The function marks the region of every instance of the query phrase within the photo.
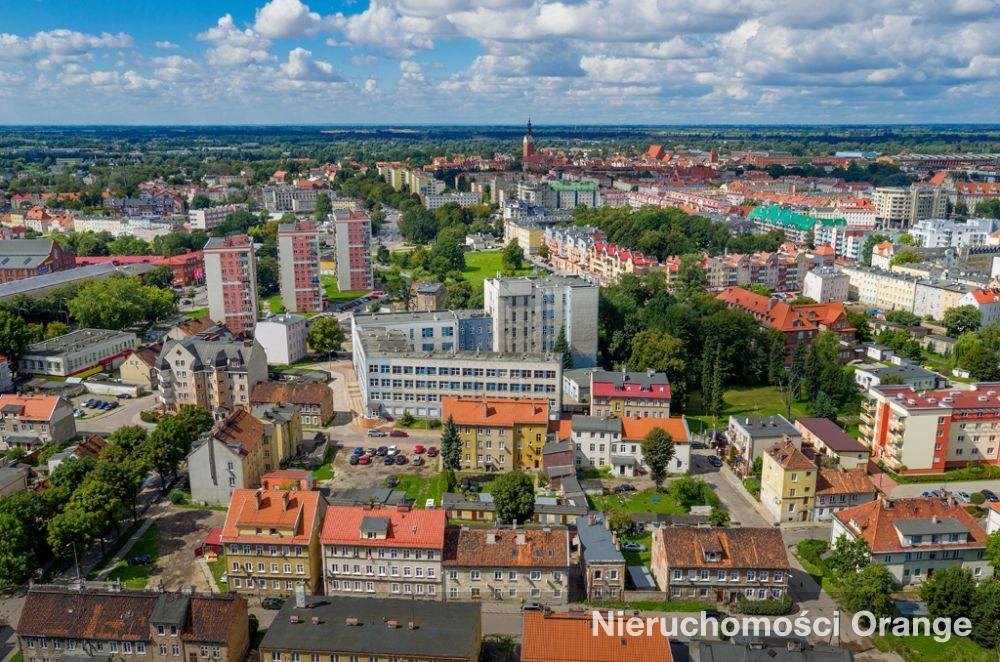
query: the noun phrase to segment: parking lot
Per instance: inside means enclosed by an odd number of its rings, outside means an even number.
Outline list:
[[[143,425],[148,428],[153,426],[141,422],[138,417],[139,413],[143,410],[154,407],[157,403],[157,396],[152,394],[130,399],[118,399],[113,396],[86,393],[71,399],[71,403],[75,410],[80,410],[83,416],[76,416],[77,430],[95,433],[112,433],[122,426],[131,425]],[[114,407],[103,409],[85,406],[88,400],[115,403]]]
[[[334,477],[328,482],[332,489],[355,488],[384,487],[389,476],[417,475],[425,479],[440,471],[440,456],[430,458],[426,451],[419,454],[414,451],[417,446],[430,447],[425,439],[415,439],[407,437],[379,437],[367,439],[356,446],[347,441],[338,451],[333,462]],[[365,456],[369,458],[367,464],[362,464],[360,459],[353,465],[351,457],[361,458],[355,454],[358,448],[362,449]],[[388,449],[394,445],[398,452],[394,455],[391,465],[386,464]],[[369,449],[386,448],[385,455],[368,455]],[[421,458],[422,464],[418,467],[412,462],[415,457]],[[405,464],[397,464],[396,456],[406,458]]]

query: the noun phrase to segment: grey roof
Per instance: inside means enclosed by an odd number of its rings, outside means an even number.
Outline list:
[[[263,658],[271,659],[263,652],[290,650],[323,653],[356,654],[360,656],[434,658],[470,659],[479,646],[479,635],[481,627],[481,605],[477,603],[461,603],[316,596],[306,596],[304,608],[296,608],[294,599],[289,599],[274,619],[260,645]],[[389,629],[387,621],[397,621],[398,627]],[[347,625],[348,618],[357,619],[357,625]],[[312,624],[312,617],[318,618],[319,624]],[[296,616],[298,623],[292,623],[291,616]],[[408,628],[411,621],[416,625],[413,629]]]
[[[576,526],[586,562],[625,563],[624,557],[613,542],[611,532],[605,528],[603,521],[603,515],[594,515],[594,523],[591,523],[588,515],[580,516],[576,522]]]
[[[289,404],[266,403],[253,406],[252,411],[253,416],[261,420],[274,420],[284,422],[288,422],[294,420],[299,414],[299,409],[295,405]]]
[[[372,533],[386,535],[388,534],[389,524],[388,518],[382,517],[363,517],[359,528],[361,533]]]
[[[633,587],[638,590],[652,590],[656,589],[656,585],[648,568],[641,566],[629,566],[627,568]]]
[[[622,430],[621,419],[614,417],[604,418],[582,415],[574,415],[572,418],[572,428],[573,432],[601,432],[617,434],[621,434]]]
[[[67,352],[75,352],[91,345],[113,339],[137,341],[136,334],[122,331],[103,329],[94,329],[88,328],[78,330],[40,342],[29,345],[25,354],[34,355],[57,356]]]
[[[419,358],[432,358],[440,360],[455,359],[519,362],[530,361],[557,363],[561,362],[561,357],[553,353],[509,353],[473,350],[444,350],[420,351],[413,349],[413,343],[403,331],[396,329],[365,326],[359,328],[357,333],[365,354],[370,357]]]
[[[861,370],[870,373],[881,380],[891,376],[897,376],[903,380],[939,378],[944,378],[940,374],[918,365],[911,364],[895,365],[888,365],[869,363],[863,363],[855,366],[856,370]]]
[[[544,445],[542,450],[542,454],[545,455],[566,452],[571,450],[571,445],[569,440],[558,442],[549,442]]]
[[[802,436],[798,430],[782,415],[759,416],[739,417],[730,416],[730,424],[742,429],[752,437],[769,438],[787,436],[793,438]]]
[[[413,502],[407,499],[404,491],[385,488],[358,488],[340,490],[327,495],[327,501],[332,505],[354,505],[371,503],[385,505],[406,505]]]
[[[568,379],[576,382],[583,386],[589,386],[590,375],[598,370],[594,368],[574,368],[572,369],[564,370],[563,375],[564,379]]]
[[[303,316],[291,313],[283,313],[270,316],[258,322],[258,324],[263,323],[270,323],[286,325],[287,326],[304,322],[307,319]]]
[[[118,266],[108,263],[101,263],[82,266],[0,284],[0,300],[22,294],[40,293],[53,288],[83,280],[93,280],[103,278],[118,273],[128,276],[139,275],[155,268],[151,264],[140,263]],[[10,242],[0,240],[0,245]]]
[[[611,455],[611,461],[613,466],[635,466],[639,463],[634,456],[624,455]]]
[[[0,468],[0,488],[4,488],[16,482],[20,482],[24,483],[26,479],[26,470],[21,468],[4,466]]]
[[[968,527],[956,518],[916,518],[896,520],[894,524],[895,528],[904,536],[923,535],[941,535],[965,533],[969,533]]]
[[[751,640],[745,637],[734,637],[733,642],[707,641],[697,641],[691,646],[692,659],[698,662],[851,662],[853,658],[852,653],[845,649],[824,644],[809,644],[805,642],[794,643],[794,640],[775,638],[755,638]]]
[[[182,593],[160,593],[149,619],[152,624],[174,625],[179,627],[183,625],[188,613],[190,601],[190,596]]]
[[[433,283],[427,283],[419,285],[416,289],[417,293],[424,295],[433,295],[443,290],[444,286],[443,283],[437,282]]]
[[[53,240],[47,239],[25,239],[21,240],[12,240],[0,241],[0,268],[9,268],[13,269],[32,268],[39,266],[48,258],[53,249]]]
[[[170,369],[170,362],[166,357],[179,345],[195,356],[195,363],[191,366],[193,370],[200,370],[209,365],[223,366],[228,365],[232,360],[239,369],[245,367],[253,355],[257,344],[247,344],[242,341],[224,340],[208,340],[196,336],[175,340],[170,340],[164,343],[157,361],[158,369]]]
[[[797,419],[796,423],[803,427],[820,440],[826,446],[834,452],[863,452],[869,450],[861,442],[849,435],[835,423],[827,418],[807,417]]]
[[[653,385],[669,385],[669,380],[664,373],[632,372],[619,372],[600,370],[594,370],[592,376],[592,382],[608,382],[618,384],[625,382],[634,383],[638,384],[642,387],[650,387]]]

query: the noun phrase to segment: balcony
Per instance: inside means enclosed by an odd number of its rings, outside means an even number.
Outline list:
[[[874,425],[875,421],[873,416],[867,412],[863,411],[859,417],[862,422],[867,424],[870,426]]]

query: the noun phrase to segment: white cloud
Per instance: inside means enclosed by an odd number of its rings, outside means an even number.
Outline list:
[[[210,63],[217,66],[232,67],[264,63],[274,58],[269,52],[271,41],[250,29],[238,30],[230,13],[218,19],[216,26],[198,35],[199,40],[215,45],[206,52],[206,57]]]
[[[299,47],[289,52],[288,61],[280,65],[280,69],[285,75],[294,80],[301,81],[332,82],[343,82],[343,78],[329,62],[314,59],[312,53],[304,48]]]
[[[271,0],[266,4],[256,11],[254,29],[263,36],[271,38],[284,39],[315,35],[324,26],[324,21],[321,16],[299,0]]]
[[[177,44],[167,40],[160,40],[155,42],[155,47],[162,50],[168,50],[180,48]]]

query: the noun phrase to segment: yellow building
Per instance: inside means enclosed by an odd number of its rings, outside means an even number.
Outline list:
[[[818,467],[790,440],[786,438],[764,450],[761,483],[761,502],[774,518],[774,523],[787,522],[802,522],[811,520],[816,490]]]
[[[442,401],[442,418],[445,422],[451,417],[458,427],[462,446],[461,465],[463,469],[511,470],[520,468],[537,469],[542,468],[542,449],[546,441],[548,426],[548,401],[543,399],[486,398],[468,397],[443,397]]]
[[[255,405],[252,411],[254,417],[263,423],[265,429],[264,434],[268,441],[273,458],[266,471],[276,470],[282,463],[290,460],[298,454],[301,448],[303,439],[300,411],[298,406],[290,404],[262,404]]]
[[[260,596],[286,596],[292,594],[298,585],[302,585],[307,593],[316,593],[322,585],[322,561],[319,536],[325,513],[326,502],[318,491],[279,489],[279,485],[266,482],[262,488],[238,490],[233,494],[222,536],[229,590],[238,593]]]

